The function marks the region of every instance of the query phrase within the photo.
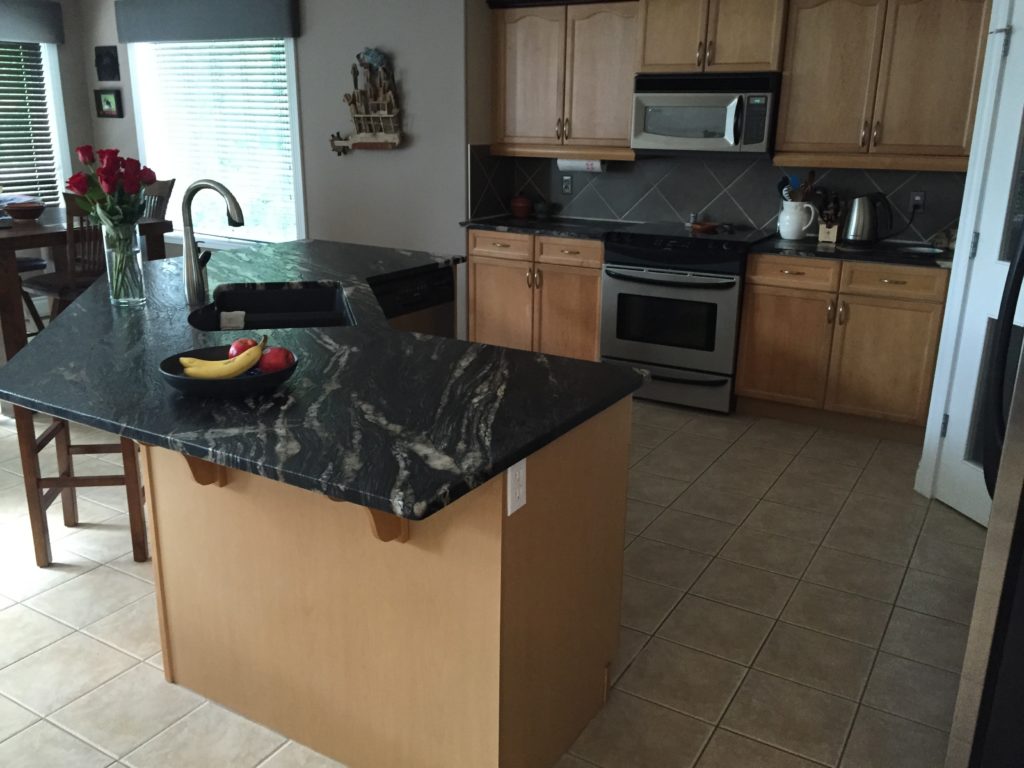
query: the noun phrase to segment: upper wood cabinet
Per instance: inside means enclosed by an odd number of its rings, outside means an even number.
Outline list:
[[[639,70],[647,72],[686,72],[709,71],[734,72],[779,70],[781,61],[781,47],[786,0],[641,0]]]
[[[629,144],[632,85],[636,59],[638,2],[618,2],[495,11],[494,154],[633,159]]]

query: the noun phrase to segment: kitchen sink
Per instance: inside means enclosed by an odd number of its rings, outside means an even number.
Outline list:
[[[214,302],[191,312],[187,321],[192,327],[204,331],[353,326],[355,322],[341,284],[334,282],[225,284],[217,287],[213,294]]]

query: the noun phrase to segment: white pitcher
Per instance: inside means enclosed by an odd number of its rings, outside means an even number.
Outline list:
[[[784,201],[782,209],[778,219],[778,226],[781,237],[788,240],[795,240],[804,237],[815,224],[817,219],[817,210],[812,204],[804,202]]]

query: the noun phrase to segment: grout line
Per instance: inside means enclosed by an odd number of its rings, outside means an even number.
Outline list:
[[[127,757],[128,757],[136,752],[162,735],[182,721],[207,706],[211,703],[209,699],[202,697],[203,701],[196,707],[192,709],[187,713],[176,719],[160,731],[133,748],[120,759],[123,763]]]

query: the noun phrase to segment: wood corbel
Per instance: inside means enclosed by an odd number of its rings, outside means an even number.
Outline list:
[[[221,465],[214,463],[188,455],[183,455],[186,461],[193,477],[196,483],[203,486],[212,485],[219,487],[223,487],[227,485],[227,468]]]

